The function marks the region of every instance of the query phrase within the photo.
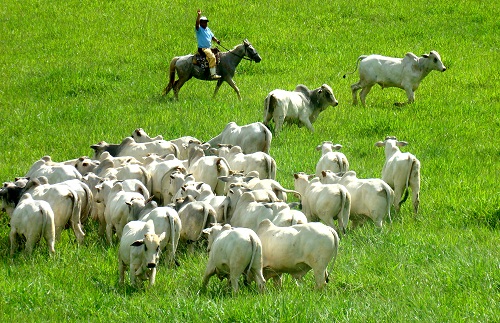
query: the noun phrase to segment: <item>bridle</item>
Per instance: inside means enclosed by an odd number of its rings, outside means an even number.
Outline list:
[[[241,56],[237,54],[236,54],[231,50],[227,49],[227,48],[220,44],[218,45],[220,46],[224,49],[229,53],[238,57],[242,59],[250,61],[254,61],[254,59],[244,56],[246,55]],[[245,55],[246,53],[246,49],[251,45],[244,44],[245,48]]]

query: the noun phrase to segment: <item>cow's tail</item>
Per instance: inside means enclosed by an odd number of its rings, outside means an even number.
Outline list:
[[[200,231],[200,233],[197,239],[198,240],[200,240],[202,235],[203,235],[203,229],[207,228],[209,226],[208,219],[210,211],[210,208],[206,205],[204,205],[203,208],[204,213],[204,217],[202,227]]]
[[[346,234],[346,228],[348,224],[350,209],[350,201],[349,194],[346,189],[342,189],[340,190],[341,194],[341,208],[339,213],[337,217],[338,217],[338,221],[342,223],[342,230],[343,234]],[[340,229],[340,225],[339,224],[339,229]]]
[[[163,91],[162,95],[167,95],[169,92],[173,87],[175,79],[175,75],[176,63],[178,61],[179,57],[174,57],[171,61],[169,67],[169,82],[165,89]]]
[[[78,243],[83,243],[84,238],[85,234],[82,230],[81,223],[81,202],[79,197],[75,191],[70,189],[70,193],[68,193],[67,197],[71,199],[72,203],[71,220],[72,227],[76,236]]]
[[[170,263],[174,260],[176,248],[175,243],[176,229],[173,217],[170,214],[168,217],[170,226],[170,230],[171,246],[171,253],[168,266],[172,264]]]
[[[248,269],[247,274],[247,282],[250,282],[250,276],[253,265],[258,249],[258,245],[257,243],[252,235],[250,235],[250,239],[252,250],[252,254]]]
[[[268,177],[270,179],[276,180],[276,164],[274,160],[269,156],[266,156],[266,161]]]
[[[357,69],[360,61],[366,58],[368,56],[366,55],[361,55],[361,57],[360,55],[356,61],[356,65],[355,68],[352,72],[348,72],[342,76],[344,77],[342,78],[346,78],[346,76],[354,73]]]
[[[394,192],[390,186],[384,182],[383,185],[384,183],[383,187],[386,194],[387,208],[387,212],[390,224],[391,222],[392,224],[391,211],[391,205],[393,204],[394,196]]]
[[[93,201],[93,195],[90,189],[84,182],[82,186],[85,193],[85,198],[86,202],[85,205],[85,209],[82,210],[82,214],[81,223],[85,223],[90,216],[91,216],[94,204]]]
[[[413,159],[410,156],[407,160],[408,164],[406,168],[407,168],[408,171],[406,177],[405,190],[404,195],[400,201],[399,202],[399,207],[407,200],[409,193],[409,182],[414,163]]]
[[[272,134],[267,125],[263,124],[261,124],[263,133],[264,133],[264,144],[261,150],[263,152],[269,154],[270,150],[271,143],[272,139]]]

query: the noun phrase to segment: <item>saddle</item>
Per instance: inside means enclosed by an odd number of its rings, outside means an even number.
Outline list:
[[[209,67],[208,61],[205,54],[200,48],[197,53],[193,55],[192,63],[204,69],[208,69]],[[217,48],[211,48],[212,54],[213,52],[216,58],[216,64],[218,65],[220,62],[220,57],[221,51]]]

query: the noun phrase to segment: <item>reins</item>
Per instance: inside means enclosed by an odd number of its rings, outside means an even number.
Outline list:
[[[232,52],[232,50],[227,49],[227,48],[220,44],[217,44],[220,46],[228,52],[238,57],[249,61],[253,61],[252,59],[245,56],[246,55],[240,56],[239,55]],[[245,51],[246,53],[246,50]]]

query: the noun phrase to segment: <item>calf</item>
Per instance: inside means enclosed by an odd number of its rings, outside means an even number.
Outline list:
[[[217,225],[202,231],[208,234],[208,242],[209,260],[204,275],[202,284],[205,289],[211,276],[216,274],[221,279],[228,277],[235,293],[239,291],[238,281],[240,276],[246,271],[245,275],[248,281],[255,280],[260,292],[263,292],[265,281],[262,271],[262,245],[256,233],[249,229],[243,228],[233,228],[228,224],[223,226]]]
[[[274,119],[275,127],[274,131],[276,135],[280,132],[285,121],[292,123],[296,123],[300,126],[305,125],[311,132],[315,131],[312,125],[316,120],[320,113],[330,106],[334,107],[339,104],[335,97],[331,88],[326,84],[321,85],[323,86],[313,90],[309,90],[305,85],[298,85],[293,92],[278,89],[271,92],[267,95],[264,104],[264,125],[269,126],[270,119]]]
[[[303,211],[310,222],[318,219],[335,229],[334,219],[338,219],[338,228],[345,234],[348,224],[350,214],[351,202],[351,197],[345,186],[338,184],[321,184],[319,178],[315,177],[309,183],[307,174],[302,173],[294,174],[294,181],[295,189],[300,192],[302,199]]]
[[[22,236],[26,239],[26,251],[30,256],[36,243],[43,237],[47,244],[51,254],[55,253],[54,245],[55,243],[55,233],[54,214],[50,205],[47,201],[34,200],[30,194],[26,193],[21,198],[12,215],[10,223],[11,230],[9,235],[11,244],[10,255],[13,256],[16,250],[19,237]]]
[[[334,144],[329,141],[323,141],[323,143],[317,146],[315,150],[321,150],[322,154],[316,166],[316,177],[320,177],[323,170],[329,170],[335,173],[344,173],[348,171],[349,167],[349,163],[346,157],[343,153],[332,150],[339,150],[343,147],[339,144]]]
[[[138,221],[131,221],[125,225],[122,236],[120,240],[119,253],[119,280],[122,285],[124,282],[124,273],[128,268],[130,272],[130,281],[132,286],[139,287],[138,280],[142,281],[149,280],[149,287],[153,286],[155,282],[156,273],[160,250],[160,245],[165,236],[164,232],[160,236],[156,235],[153,221],[150,220],[146,222]]]
[[[382,223],[387,215],[391,221],[390,210],[394,197],[394,193],[392,189],[387,183],[380,179],[358,179],[355,172],[351,171],[339,176],[330,171],[323,171],[320,177],[320,181],[325,184],[339,184],[344,185],[351,195],[351,200],[350,219],[354,226],[363,221],[366,217],[371,218],[377,227],[382,227]]]
[[[413,210],[415,214],[417,214],[420,202],[419,198],[420,186],[420,161],[413,155],[407,152],[403,154],[398,147],[405,146],[409,143],[403,141],[399,141],[394,137],[387,136],[384,141],[380,141],[375,144],[378,147],[385,147],[385,163],[382,170],[382,178],[394,191],[394,204],[396,212],[399,212],[401,206],[406,200],[409,193],[408,188],[411,188],[412,192]],[[404,196],[401,200],[403,193],[404,191]]]

